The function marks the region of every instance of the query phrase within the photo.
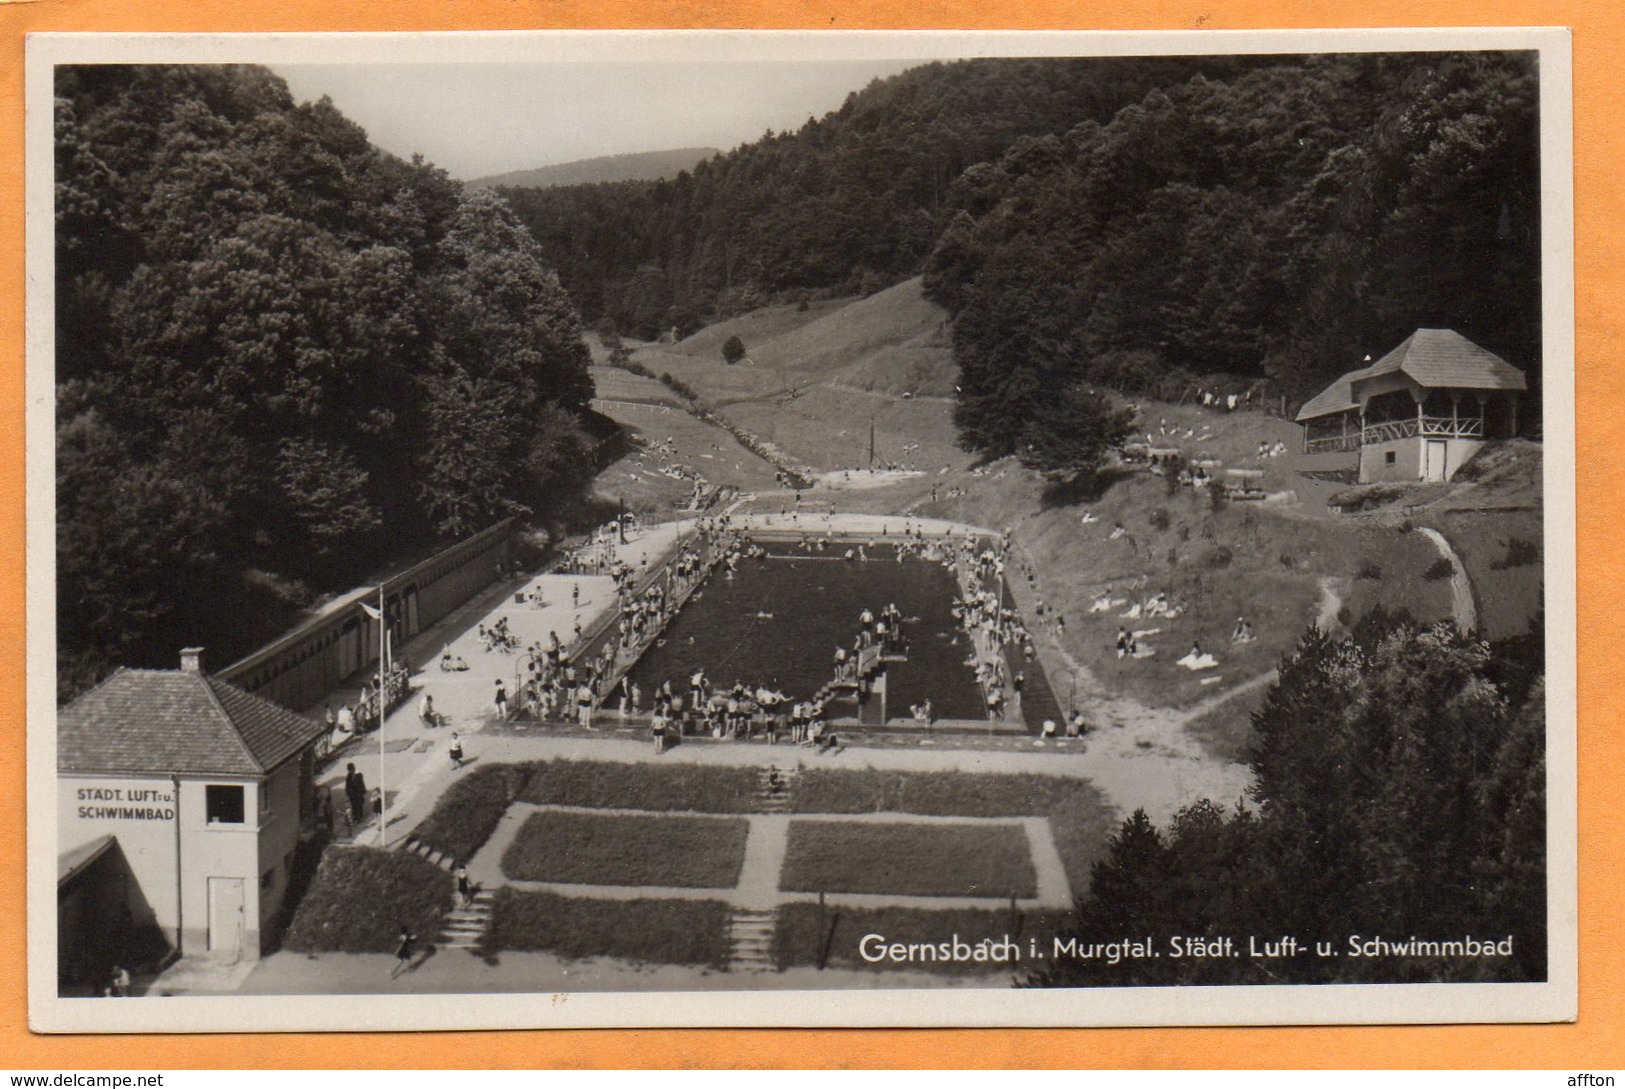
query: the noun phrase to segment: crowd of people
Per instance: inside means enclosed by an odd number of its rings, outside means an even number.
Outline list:
[[[324,721],[329,733],[331,747],[336,748],[355,734],[377,729],[381,720],[380,703],[386,714],[406,700],[409,694],[409,673],[405,667],[397,665],[389,670],[380,688],[373,676],[363,678],[361,690],[353,704],[347,701],[336,709],[329,703],[324,710]]]
[[[957,578],[961,595],[951,611],[970,638],[971,652],[968,662],[974,670],[990,720],[1000,720],[1010,714],[1020,714],[1022,689],[1025,683],[1025,668],[1012,668],[1008,662],[1019,652],[1021,662],[1031,664],[1037,655],[1031,635],[1017,610],[1004,602],[1003,582],[1011,551],[1011,536],[1008,530],[993,542],[962,541],[957,554],[946,562]],[[1051,618],[1064,625],[1058,614]],[[989,583],[999,587],[996,592]]]
[[[655,689],[650,729],[657,752],[664,752],[677,739],[684,736],[707,736],[721,740],[780,742],[814,745],[826,750],[837,744],[825,718],[829,689],[822,689],[811,699],[795,700],[780,689],[776,681],[752,686],[738,680],[729,686],[715,686],[701,669],[690,675],[686,696],[678,693],[669,678]]]

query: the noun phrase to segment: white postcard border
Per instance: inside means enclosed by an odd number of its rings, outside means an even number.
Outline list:
[[[1132,32],[786,31],[551,31],[394,34],[38,34],[28,36],[26,76],[26,202],[27,696],[29,1025],[39,1032],[243,1032],[690,1026],[1137,1026],[1543,1022],[1573,1020],[1577,1013],[1577,620],[1575,595],[1573,150],[1571,36],[1561,28],[1386,29]],[[1331,985],[1043,990],[979,989],[430,995],[176,997],[122,1002],[59,998],[56,993],[55,822],[54,260],[52,66],[59,63],[294,62],[304,63],[691,60],[737,57],[746,48],[752,60],[897,59],[997,56],[1359,52],[1460,49],[1539,50],[1542,217],[1545,568],[1547,637],[1548,915],[1550,979],[1540,984]]]

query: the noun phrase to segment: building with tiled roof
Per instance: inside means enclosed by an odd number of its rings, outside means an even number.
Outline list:
[[[111,935],[161,935],[174,952],[241,958],[258,957],[262,927],[282,905],[300,837],[313,829],[313,752],[325,726],[202,672],[198,650],[187,650],[179,670],[122,669],[57,712],[59,894],[59,951],[64,982],[109,970],[101,961],[131,954],[108,946]]]
[[[1448,481],[1488,441],[1517,434],[1520,395],[1528,389],[1523,371],[1457,333],[1446,329],[1419,329],[1376,362],[1342,376],[1302,406],[1296,418],[1304,428],[1304,471],[1352,472],[1361,483],[1380,481]]]

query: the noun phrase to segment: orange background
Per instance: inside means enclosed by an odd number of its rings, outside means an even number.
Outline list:
[[[1625,1069],[1625,892],[1617,873],[1625,831],[1616,814],[1625,744],[1612,736],[1624,704],[1608,663],[1625,637],[1618,526],[1625,518],[1618,459],[1607,452],[1625,446],[1625,343],[1621,339],[1620,268],[1625,266],[1625,153],[1620,146],[1625,90],[1625,11],[1616,0],[961,0],[618,0],[614,4],[563,0],[27,0],[0,3],[0,558],[0,772],[0,1046],[0,1069],[652,1066],[975,1067],[1439,1067]],[[367,31],[634,27],[727,28],[1200,29],[1206,28],[1563,25],[1574,31],[1579,605],[1580,1015],[1571,1025],[1178,1030],[820,1031],[750,1030],[95,1037],[33,1036],[26,1023],[24,846],[23,39],[33,31]]]

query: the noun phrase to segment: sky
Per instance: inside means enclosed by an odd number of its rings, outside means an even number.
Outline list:
[[[299,102],[329,96],[341,113],[364,128],[375,145],[404,158],[416,153],[460,180],[601,156],[687,147],[713,147],[725,151],[761,137],[766,130],[793,129],[840,106],[847,96],[872,81],[920,64],[920,60],[848,59],[809,61],[755,61],[707,60],[516,63],[467,63],[271,64]]]

